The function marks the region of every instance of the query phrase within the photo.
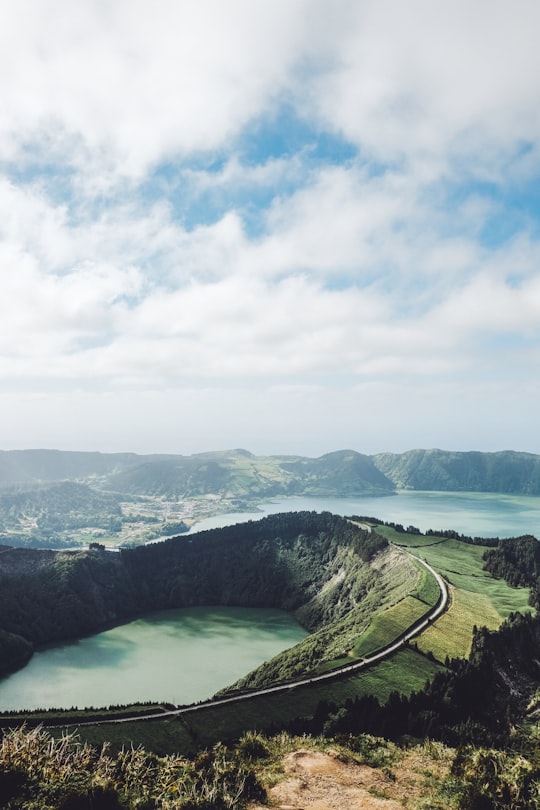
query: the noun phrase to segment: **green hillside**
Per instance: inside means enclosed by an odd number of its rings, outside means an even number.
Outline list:
[[[417,490],[487,492],[529,495],[540,495],[540,456],[522,452],[506,451],[489,453],[477,452],[455,452],[432,449],[430,450],[411,450],[401,454],[383,453],[372,457],[375,465],[397,488]]]
[[[481,543],[463,538],[403,532],[382,524],[370,531],[329,513],[289,513],[116,554],[104,551],[68,552],[3,548],[0,557],[0,660],[21,666],[35,643],[92,629],[92,624],[119,621],[127,611],[159,605],[201,604],[216,596],[221,603],[272,604],[291,610],[313,631],[305,642],[246,677],[243,687],[326,670],[344,658],[365,654],[389,642],[438,598],[432,575],[405,550],[429,561],[448,581],[452,596],[449,610],[403,650],[362,672],[264,695],[234,705],[193,707],[190,714],[125,724],[99,723],[80,725],[90,715],[28,714],[25,720],[78,724],[80,739],[59,727],[53,736],[41,729],[5,730],[0,746],[0,801],[10,808],[185,808],[259,808],[275,801],[275,787],[287,774],[287,761],[312,758],[331,773],[336,806],[345,807],[369,767],[382,769],[368,778],[378,787],[371,795],[381,807],[407,797],[406,806],[471,810],[475,808],[536,808],[540,775],[537,728],[540,648],[540,620],[530,613],[540,605],[540,544],[530,537]],[[303,806],[318,806],[314,785],[321,783],[321,769],[316,781],[301,772]],[[12,715],[1,720],[10,727],[22,719]],[[340,773],[354,764],[359,770],[348,772],[342,784]]]
[[[540,456],[516,451],[484,452],[460,452],[435,449],[416,449],[399,454],[385,453],[369,456],[353,450],[340,450],[315,458],[296,456],[256,456],[243,449],[201,453],[192,456],[166,455],[109,454],[44,450],[0,451],[0,486],[28,485],[71,480],[122,493],[183,498],[212,494],[227,498],[252,498],[285,495],[321,495],[342,497],[361,494],[388,494],[399,488],[422,490],[489,492],[540,495]]]

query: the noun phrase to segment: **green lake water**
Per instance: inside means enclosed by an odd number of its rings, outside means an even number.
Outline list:
[[[273,609],[206,607],[158,612],[116,628],[71,643],[56,645],[35,654],[27,666],[0,682],[0,710],[47,708],[95,707],[149,700],[188,703],[208,698],[221,688],[230,684],[279,652],[294,645],[304,638],[306,633],[289,614]]]

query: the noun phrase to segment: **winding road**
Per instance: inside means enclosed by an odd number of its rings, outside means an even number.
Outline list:
[[[340,678],[344,675],[358,672],[370,666],[387,658],[402,648],[413,638],[418,635],[435,621],[447,609],[449,597],[447,585],[441,576],[425,561],[405,549],[400,549],[420,563],[436,578],[440,591],[440,596],[438,602],[428,614],[411,625],[404,633],[391,643],[373,654],[353,663],[341,667],[320,675],[312,676],[284,684],[284,683],[222,698],[214,699],[188,706],[162,712],[111,719],[76,723],[77,726],[127,723],[146,720],[154,720],[177,716],[244,701],[271,694],[284,693],[299,687]]]

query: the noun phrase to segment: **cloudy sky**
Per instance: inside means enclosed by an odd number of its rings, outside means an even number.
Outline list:
[[[40,447],[186,453],[243,446],[257,453],[320,453],[348,447],[367,453],[423,448],[540,451],[538,412],[540,386],[540,2],[530,0],[82,0],[5,0],[0,8],[0,449]]]

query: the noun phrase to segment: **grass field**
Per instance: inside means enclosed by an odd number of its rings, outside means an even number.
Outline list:
[[[444,661],[446,657],[466,657],[470,652],[474,626],[485,626],[493,630],[498,628],[502,622],[511,612],[529,612],[533,609],[528,605],[529,592],[528,588],[512,588],[502,580],[496,579],[483,569],[483,555],[487,547],[468,544],[451,539],[410,535],[399,533],[388,527],[378,527],[378,531],[385,535],[390,541],[403,547],[425,560],[445,578],[451,587],[451,603],[448,611],[417,639],[418,648],[424,652],[431,651],[439,661]]]
[[[485,626],[492,630],[498,628],[501,622],[501,617],[487,596],[450,586],[450,607],[438,620],[416,639],[418,649],[425,653],[430,650],[437,660],[444,662],[446,658],[466,657],[470,654],[473,625]]]
[[[392,642],[415,622],[424,616],[429,609],[426,603],[413,596],[408,596],[402,601],[383,612],[376,615],[366,632],[359,637],[354,647],[354,656],[359,657],[368,656]]]
[[[436,605],[440,597],[440,590],[437,582],[433,575],[419,562],[410,558],[409,559],[416,577],[410,582],[408,590],[397,603],[376,613],[367,629],[357,639],[352,650],[353,657],[363,657],[371,654],[393,642],[414,623],[425,615],[430,609]]]
[[[429,607],[436,605],[440,597],[440,591],[438,583],[434,577],[423,565],[416,563],[420,570],[420,576],[412,595]]]

